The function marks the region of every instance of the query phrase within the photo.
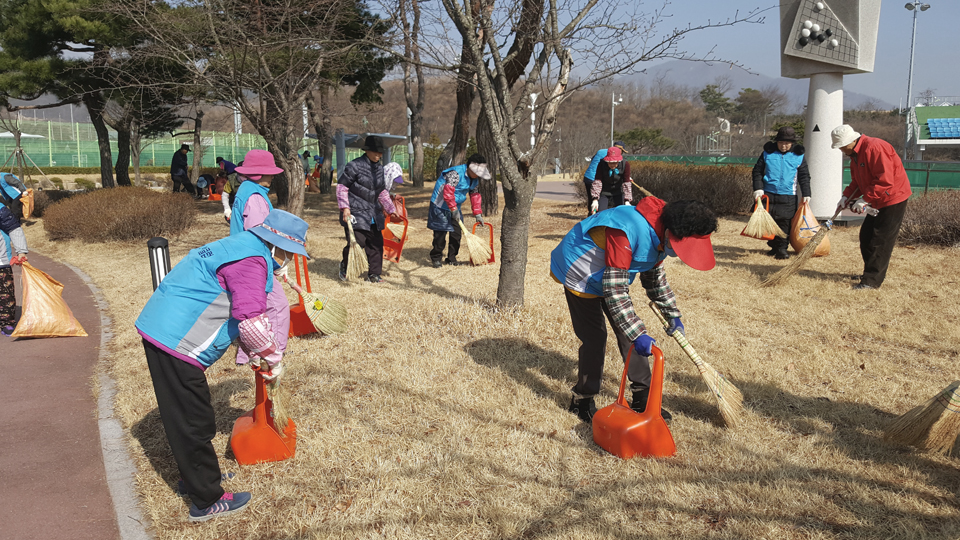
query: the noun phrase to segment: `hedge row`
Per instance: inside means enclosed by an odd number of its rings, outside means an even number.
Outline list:
[[[960,191],[948,190],[950,191],[932,191],[924,195],[912,198],[908,203],[898,241],[901,244],[911,245],[920,244],[943,246],[960,246]]]
[[[99,167],[84,167],[62,166],[56,166],[52,167],[44,167],[42,170],[47,176],[58,175],[91,174],[89,175],[98,174],[101,172]],[[167,174],[171,171],[169,166],[140,166],[140,173],[163,174]],[[129,172],[132,177],[135,172],[131,166]],[[33,171],[30,176],[34,176]]]
[[[72,196],[44,209],[44,228],[51,240],[76,238],[88,242],[129,241],[144,240],[157,236],[178,236],[193,225],[197,211],[193,200],[189,195],[155,191],[147,188],[125,187],[110,189],[102,189]]]

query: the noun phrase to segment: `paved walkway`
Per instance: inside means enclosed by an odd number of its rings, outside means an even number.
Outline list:
[[[0,368],[6,384],[0,395],[0,406],[4,412],[0,439],[0,539],[120,539],[116,514],[108,485],[98,422],[98,404],[93,394],[101,336],[101,317],[95,295],[80,276],[67,266],[31,252],[28,259],[32,265],[46,272],[64,285],[63,298],[88,334],[84,337],[14,340],[0,335]],[[21,296],[19,269],[15,269],[17,295]]]

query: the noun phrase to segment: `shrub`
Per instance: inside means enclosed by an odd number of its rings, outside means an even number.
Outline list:
[[[156,192],[147,188],[133,187],[110,188],[77,195],[45,209],[44,228],[52,240],[77,238],[87,242],[124,241],[145,240],[155,236],[180,235],[194,223],[197,209],[189,195]]]
[[[57,177],[53,177],[49,179],[58,189],[62,190],[64,186],[63,185],[63,181],[61,178]]]
[[[924,195],[913,198],[908,202],[898,241],[902,244],[921,244],[945,246],[954,246],[960,243],[960,191],[932,191]]]
[[[96,183],[90,180],[83,178],[75,178],[75,182],[79,188],[87,191],[91,191],[96,189]]]
[[[34,209],[31,216],[42,218],[47,208],[60,201],[73,196],[76,192],[71,191],[53,190],[36,191],[34,198]]]
[[[88,174],[94,174],[99,175],[101,172],[99,167],[87,167],[65,166],[44,167],[44,171],[48,174],[63,175]],[[165,173],[169,172],[169,166],[140,166],[141,173]]]
[[[744,166],[733,165],[719,166],[690,166],[674,163],[650,162],[635,162],[630,163],[632,178],[638,184],[656,196],[668,202],[689,199],[699,200],[709,206],[719,215],[732,215],[749,210],[752,200],[752,190],[751,168]],[[638,190],[634,188],[635,198]]]

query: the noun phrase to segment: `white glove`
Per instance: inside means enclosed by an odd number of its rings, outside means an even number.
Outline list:
[[[869,206],[863,199],[859,199],[852,207],[852,211],[855,213],[860,214],[864,213]]]
[[[802,202],[805,203],[809,203],[811,199],[811,197],[803,197]]]
[[[272,382],[276,380],[281,376],[283,371],[283,367],[282,363],[278,363],[272,366],[270,372],[260,372],[265,381]]]
[[[764,194],[764,190],[760,189],[762,190],[755,190],[753,194],[754,198],[757,199],[761,198]]]
[[[287,281],[289,278],[289,265],[283,265],[273,273],[277,278],[282,281]]]
[[[843,196],[839,201],[837,204],[837,208],[845,208],[849,199],[845,196]]]
[[[622,204],[622,205],[627,206],[632,206],[632,202],[630,201],[624,201]]]
[[[593,214],[597,213],[599,208],[599,204],[597,200],[593,200],[590,204],[590,210],[591,214]]]
[[[229,222],[231,221],[232,213],[231,211],[225,210],[223,214],[227,222]]]

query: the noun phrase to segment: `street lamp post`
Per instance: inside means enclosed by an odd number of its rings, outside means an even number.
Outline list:
[[[531,149],[535,148],[536,140],[535,134],[536,132],[535,109],[535,104],[538,94],[533,92],[530,96],[530,103],[529,107],[531,110],[531,135],[530,139],[531,143]]]
[[[614,127],[615,107],[623,102],[622,93],[617,101],[615,93],[612,93],[611,112],[611,122],[610,143],[610,147],[612,147],[614,142]]]
[[[913,12],[913,26],[910,53],[910,59],[908,77],[907,113],[906,118],[904,152],[903,157],[906,161],[908,152],[909,135],[911,130],[910,115],[910,111],[912,108],[912,95],[913,73],[915,45],[917,24],[917,16],[919,11],[926,11],[931,7],[930,5],[919,1],[911,1],[904,5],[906,9]]]

